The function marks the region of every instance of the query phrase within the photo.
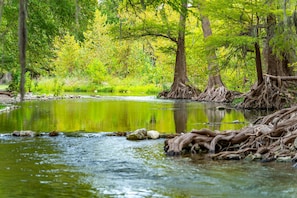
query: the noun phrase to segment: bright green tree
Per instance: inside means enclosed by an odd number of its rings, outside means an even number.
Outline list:
[[[171,41],[176,44],[174,71],[174,78],[169,92],[165,92],[161,95],[168,98],[175,98],[179,99],[184,98],[191,98],[197,95],[197,90],[189,84],[187,73],[186,62],[185,38],[186,34],[186,22],[188,11],[188,0],[182,0],[180,1],[170,1],[166,2],[160,1],[147,2],[143,1],[140,2],[136,1],[125,1],[122,10],[127,14],[121,14],[122,20],[126,22],[121,27],[120,37],[126,39],[130,38],[153,37],[160,37]]]

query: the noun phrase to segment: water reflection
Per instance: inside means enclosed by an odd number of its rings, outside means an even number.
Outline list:
[[[166,157],[163,150],[164,140],[127,141],[124,137],[108,137],[103,133],[83,133],[78,137],[73,137],[61,135],[56,137],[17,138],[0,134],[0,192],[2,197],[19,197],[23,198],[36,197],[240,197],[295,197],[297,192],[295,185],[297,183],[296,170],[292,168],[291,164],[275,163],[265,164],[241,161],[206,161],[200,156],[172,158]],[[125,131],[144,127],[170,133],[186,131],[208,127],[221,130],[240,128],[245,124],[233,124],[234,119],[243,122],[247,120],[242,113],[232,110],[217,110],[216,105],[186,101],[165,101],[152,98],[101,98],[97,99],[86,99],[42,102],[34,101],[25,103],[18,109],[9,113],[0,114],[0,129],[2,133],[15,130],[26,129],[37,131],[50,131],[54,130],[71,132],[76,131],[98,132],[107,131]]]
[[[173,109],[174,115],[175,131],[176,133],[187,132],[187,120],[188,114],[187,109],[186,102],[185,102],[178,101],[174,102],[174,111]]]
[[[221,127],[222,121],[224,117],[228,110],[230,114],[230,110],[226,109],[220,110],[221,109],[217,109],[218,105],[213,103],[207,103],[207,105],[205,105],[204,111],[207,116],[209,122],[208,123],[210,129],[214,130]],[[233,119],[231,122],[234,121]]]
[[[163,133],[175,133],[186,132],[194,129],[208,128],[221,130],[234,129],[239,129],[246,125],[248,121],[241,112],[233,110],[224,110],[220,111],[216,109],[217,104],[202,103],[187,101],[182,101],[160,100],[150,97],[137,98],[129,97],[104,97],[100,98],[88,98],[68,100],[48,101],[31,101],[23,103],[20,108],[8,113],[4,113],[0,114],[0,133],[10,132],[16,130],[29,130],[45,132],[54,131],[52,130],[67,132],[79,131],[94,132],[127,131],[132,131],[139,128],[145,128],[159,131]],[[241,123],[234,123],[233,120],[239,120]]]

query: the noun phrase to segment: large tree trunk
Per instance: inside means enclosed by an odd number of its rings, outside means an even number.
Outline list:
[[[256,59],[255,57],[256,61],[254,62],[256,62],[257,78],[258,85],[262,84],[263,82],[263,75],[262,64],[260,51],[260,47],[258,43],[259,42],[255,42],[254,47],[255,45],[255,51]]]
[[[20,0],[19,3],[19,49],[20,67],[21,71],[20,90],[20,100],[22,101],[24,100],[25,90],[25,82],[26,64],[26,44],[27,40],[26,25],[26,0]]]
[[[288,67],[289,62],[286,56],[278,57],[273,52],[273,50],[270,44],[271,39],[274,37],[275,33],[275,29],[277,24],[275,15],[271,14],[269,14],[267,18],[267,30],[266,51],[267,70],[267,72],[269,75],[278,76],[291,76],[293,71],[292,70],[292,69]]]
[[[197,96],[198,95],[198,91],[188,83],[187,73],[186,66],[185,40],[186,19],[187,15],[187,0],[181,0],[181,7],[180,16],[179,27],[177,45],[176,55],[176,59],[174,73],[174,80],[171,89],[168,93],[161,93],[161,97],[162,96],[166,98],[177,99],[190,99]]]
[[[222,102],[230,102],[232,99],[232,93],[226,89],[221,79],[221,78],[218,66],[215,62],[216,60],[216,56],[215,51],[210,49],[205,49],[208,53],[207,57],[208,67],[209,76],[208,79],[208,83],[207,87],[204,92],[199,95],[196,99],[197,100],[201,101]],[[212,35],[211,25],[209,20],[207,16],[200,15],[201,19],[203,32],[205,40],[206,39]]]
[[[270,13],[267,17],[267,27],[266,31],[267,35],[266,40],[266,46],[264,50],[265,58],[267,66],[267,74],[263,80],[261,70],[261,64],[260,51],[258,43],[255,43],[256,60],[258,83],[244,96],[244,101],[237,106],[241,108],[252,109],[279,109],[290,105],[292,97],[287,88],[288,83],[283,81],[280,76],[292,76],[292,70],[288,66],[289,62],[286,56],[279,57],[274,53],[271,45],[270,44],[271,39],[275,36],[275,28],[277,24],[275,15]]]

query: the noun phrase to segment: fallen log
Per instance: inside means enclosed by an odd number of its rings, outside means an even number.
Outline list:
[[[234,159],[240,159],[249,158],[255,160],[270,161],[279,159],[295,160],[297,151],[297,106],[294,107],[283,109],[272,114],[257,120],[256,124],[246,127],[240,130],[224,131],[225,132],[212,131],[208,129],[193,130],[189,133],[185,133],[165,141],[164,151],[169,156],[174,156],[186,154],[206,153],[206,155],[212,159],[223,159],[227,160]]]

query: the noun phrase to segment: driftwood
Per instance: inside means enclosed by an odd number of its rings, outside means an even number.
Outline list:
[[[289,108],[283,109],[272,114],[261,118],[257,120],[251,125],[239,130],[219,132],[220,131],[212,131],[208,129],[193,130],[189,133],[182,134],[171,139],[166,139],[164,149],[167,155],[172,156],[187,154],[193,154],[202,153],[213,159],[242,159],[246,158],[251,159],[255,159],[265,161],[281,160],[290,161],[296,161],[297,155],[297,106]]]

